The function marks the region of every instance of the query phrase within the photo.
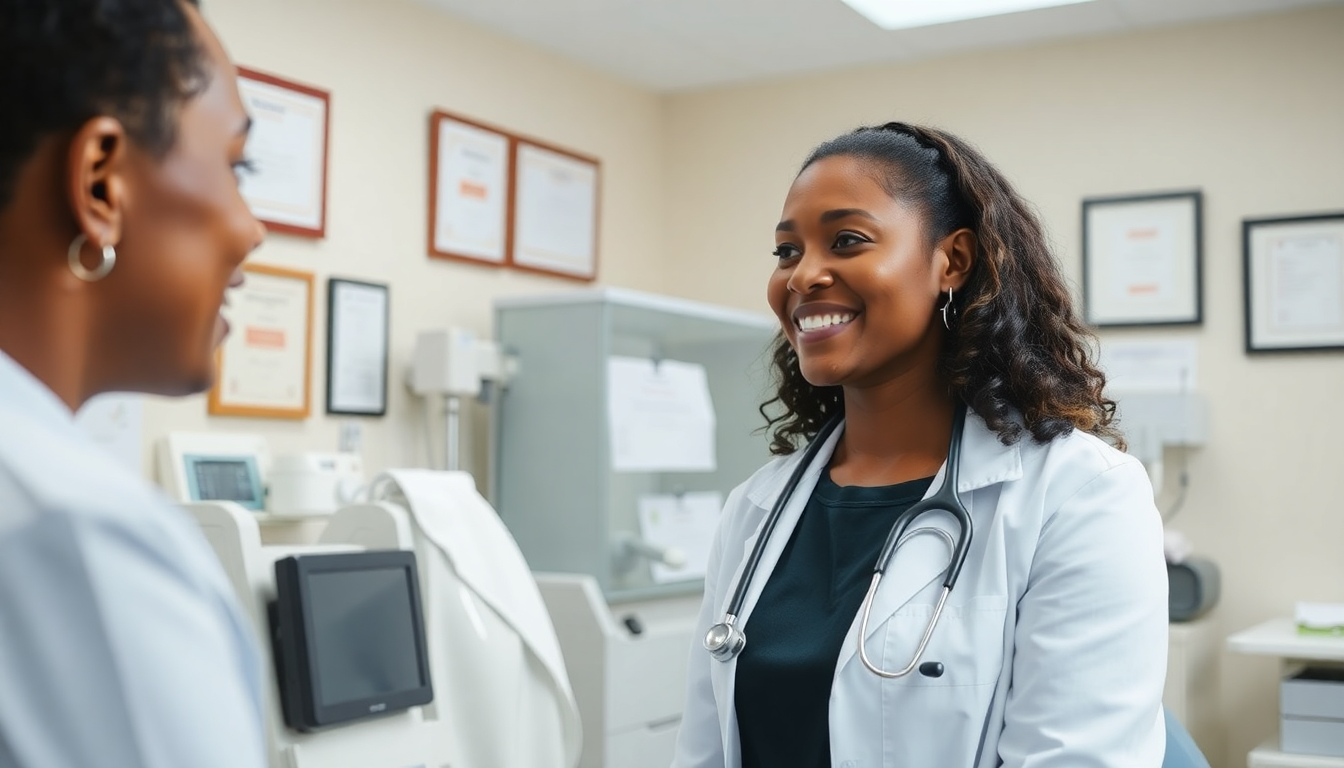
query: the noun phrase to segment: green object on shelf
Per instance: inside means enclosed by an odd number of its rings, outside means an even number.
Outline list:
[[[1314,627],[1297,624],[1297,633],[1301,635],[1323,637],[1337,637],[1344,638],[1344,626]]]

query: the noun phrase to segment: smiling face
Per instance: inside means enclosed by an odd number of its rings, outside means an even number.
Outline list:
[[[802,375],[814,386],[872,387],[912,375],[922,380],[933,373],[939,356],[943,329],[935,308],[951,283],[944,243],[932,243],[920,210],[890,196],[879,182],[880,164],[853,156],[833,155],[812,163],[796,178],[787,197],[776,233],[778,264],[768,283],[768,300],[798,358]]]
[[[253,216],[240,193],[236,173],[243,160],[249,120],[236,86],[236,73],[222,47],[193,7],[186,10],[204,53],[209,80],[203,89],[180,106],[176,142],[162,159],[132,145],[128,149],[120,183],[125,195],[117,266],[102,286],[103,343],[94,347],[108,351],[100,363],[113,387],[167,394],[183,394],[208,388],[216,375],[214,351],[228,330],[219,310],[227,288],[241,283],[241,262],[263,239],[265,230]]]

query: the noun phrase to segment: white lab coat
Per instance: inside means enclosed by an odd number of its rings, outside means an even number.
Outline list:
[[[986,768],[1157,768],[1163,760],[1165,735],[1161,699],[1166,667],[1167,593],[1161,526],[1150,484],[1140,462],[1077,430],[1042,446],[1029,437],[1005,447],[975,414],[967,413],[958,488],[975,530],[966,563],[922,660],[943,662],[945,674],[884,680],[865,669],[856,653],[859,617],[852,623],[838,659],[829,706],[832,768]],[[710,556],[705,592],[690,658],[687,700],[673,764],[676,768],[738,768],[740,760],[735,701],[736,663],[714,661],[699,644],[706,630],[721,619],[768,512],[800,458],[802,451],[770,462],[730,494]],[[899,549],[876,595],[865,643],[868,657],[888,670],[906,666],[937,600],[949,554],[941,536],[919,534]],[[803,476],[763,554],[738,621],[751,645],[751,612],[843,430],[830,437]],[[955,535],[958,527],[949,514],[923,515],[916,526],[940,526]],[[930,494],[940,486],[945,466],[931,485]]]

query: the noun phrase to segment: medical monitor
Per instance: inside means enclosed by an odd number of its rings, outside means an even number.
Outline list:
[[[233,501],[247,509],[258,511],[264,508],[264,492],[255,458],[236,456],[187,455],[183,457],[190,501]]]
[[[277,595],[271,611],[274,654],[285,722],[290,727],[304,732],[431,703],[433,697],[414,553],[410,551],[372,551],[351,553],[299,555],[282,559],[275,563]]]
[[[269,469],[269,460],[266,440],[259,435],[225,432],[170,432],[159,441],[157,447],[157,479],[169,497],[180,503],[220,501],[234,502],[249,510],[259,512],[266,508],[265,480]]]

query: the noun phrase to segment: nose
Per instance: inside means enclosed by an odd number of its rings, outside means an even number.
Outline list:
[[[805,253],[797,262],[788,280],[788,289],[795,294],[804,295],[829,286],[833,284],[834,278],[826,261],[821,255],[812,255]]]
[[[252,246],[249,252],[255,250],[261,246],[267,235],[267,229],[264,223],[254,217],[253,219],[254,227],[254,231],[252,239]]]

